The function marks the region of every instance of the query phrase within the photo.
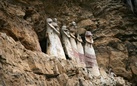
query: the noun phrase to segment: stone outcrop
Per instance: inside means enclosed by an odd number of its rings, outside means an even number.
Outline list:
[[[100,77],[94,77],[90,78],[88,75],[88,74],[84,68],[80,68],[77,66],[75,61],[65,60],[54,57],[49,56],[41,52],[27,50],[21,43],[22,42],[15,42],[11,37],[7,36],[8,35],[4,33],[0,33],[0,49],[1,47],[0,54],[0,75],[1,73],[0,80],[0,85],[5,86],[9,86],[13,85],[20,86],[82,86],[98,86],[102,84],[107,84],[109,85],[113,83],[115,86],[117,84],[126,85],[127,83],[123,80],[122,82],[120,78],[122,77],[115,77],[117,82],[113,81],[111,79],[109,74],[105,74],[110,77],[106,78],[109,79],[112,83],[108,82],[103,82]]]
[[[131,65],[136,63],[135,57],[137,56],[136,47],[137,49],[136,42],[137,44],[136,39],[137,35],[136,30],[136,25],[135,23],[137,19],[134,14],[132,14],[131,10],[130,12],[126,6],[122,6],[125,5],[125,4],[119,1],[115,1],[112,0],[108,1],[104,1],[92,3],[93,8],[93,12],[96,18],[98,18],[97,20],[98,24],[97,22],[98,29],[94,30],[92,30],[94,33],[95,44],[95,48],[97,56],[98,61],[100,66],[104,66],[106,68],[112,68],[112,69],[117,75],[122,76],[127,79],[130,80],[132,80],[135,75],[136,77],[136,74],[132,72],[133,68],[133,66],[134,65]],[[134,60],[134,61],[132,60],[133,58]],[[133,69],[135,69],[136,71],[136,68]],[[135,67],[135,65],[134,66]]]
[[[39,45],[39,41],[35,31],[31,29],[34,29],[30,24],[29,22],[23,20],[25,19],[21,18],[25,16],[25,14],[24,9],[21,7],[17,5],[7,4],[7,2],[3,1],[4,2],[0,1],[0,8],[1,6],[0,15],[0,31],[3,32],[7,33],[7,34],[13,38],[14,38],[15,41],[20,41],[25,47],[25,48],[36,51],[41,51],[41,49]],[[33,35],[33,39],[31,38]]]

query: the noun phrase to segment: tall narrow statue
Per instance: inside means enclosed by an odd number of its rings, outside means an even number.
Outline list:
[[[58,22],[52,22],[54,21],[50,18],[47,18],[47,32],[46,30],[48,40],[47,49],[47,54],[55,56],[59,58],[66,59],[64,51],[60,40],[59,35],[60,34],[59,29],[57,23]]]
[[[84,50],[82,45],[83,41],[81,37],[81,36],[78,35],[77,38],[77,46],[79,55],[80,63],[81,68],[82,67],[86,67],[85,62]]]
[[[97,61],[96,58],[95,52],[93,46],[92,47],[93,41],[92,35],[90,31],[86,31],[85,36],[86,43],[85,44],[85,59],[87,70],[94,76],[99,76],[100,74]]]
[[[69,31],[65,25],[63,25],[62,28],[61,32],[62,34],[62,41],[64,46],[64,50],[66,54],[68,59],[75,60],[74,57],[72,47],[70,41],[70,36]]]
[[[76,23],[74,22],[72,22],[72,25],[70,27],[70,37],[71,35],[70,40],[73,52],[74,57],[76,62],[79,63],[80,62],[79,57],[79,55],[77,47],[76,40],[74,39],[76,39],[75,35],[76,31]]]

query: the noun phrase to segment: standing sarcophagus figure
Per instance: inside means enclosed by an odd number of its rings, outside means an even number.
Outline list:
[[[85,60],[84,49],[82,45],[83,41],[81,37],[81,36],[78,35],[77,38],[77,47],[80,61],[80,66],[82,67],[86,67],[85,62]]]
[[[74,39],[76,39],[75,35],[76,31],[76,26],[75,22],[72,22],[72,25],[70,27],[70,37],[71,35],[70,40],[73,52],[73,56],[74,56],[76,62],[79,64],[80,60],[79,59],[79,55],[77,47],[76,40]]]
[[[48,41],[47,39],[48,43],[47,41],[47,54],[55,56],[59,58],[66,59],[64,51],[60,40],[59,35],[60,34],[57,22],[52,22],[54,21],[50,18],[47,18],[47,31],[46,32]]]
[[[93,42],[92,35],[90,31],[86,31],[85,36],[86,43],[85,44],[85,59],[87,70],[94,76],[99,76],[100,74],[97,61],[96,58],[95,52],[93,46],[92,47]]]
[[[65,25],[63,25],[62,28],[61,32],[62,34],[62,41],[64,46],[64,50],[68,58],[68,59],[75,60],[75,58],[73,57],[75,57],[73,53],[72,47],[70,41],[70,35],[69,31]]]

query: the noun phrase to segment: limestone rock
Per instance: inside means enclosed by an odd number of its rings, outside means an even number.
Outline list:
[[[95,86],[92,84],[93,83],[88,80],[86,80],[82,78],[80,78],[79,81],[80,86]]]
[[[8,34],[6,35],[10,35],[14,40],[19,41],[28,49],[37,51],[41,51],[40,44],[39,46],[39,41],[37,36],[31,25],[27,24],[29,23],[25,21],[21,18],[18,18],[18,20],[15,16],[14,18],[15,15],[20,16],[24,17],[22,16],[24,16],[24,12],[21,10],[22,8],[10,5],[9,9],[3,8],[7,14],[10,14],[9,12],[11,12],[11,14],[12,17],[5,18],[9,15],[5,15],[3,11],[1,11],[1,15],[0,15],[1,17],[0,22],[1,22],[0,26],[2,26],[1,28],[1,32],[4,32]],[[10,8],[10,11],[9,10]]]
[[[85,34],[86,30],[85,28],[78,28],[78,29],[77,33],[81,35],[81,34]]]
[[[117,85],[121,85],[119,86],[124,85],[125,85],[125,80],[124,82],[123,78],[119,77],[116,78],[117,82]]]
[[[91,26],[96,27],[95,23],[91,20],[90,19],[87,19],[83,20],[78,23],[78,27],[83,28],[88,27],[86,26]],[[96,28],[91,28],[94,29]]]
[[[136,21],[136,17],[131,14],[133,13],[128,13],[132,15],[132,19],[127,19],[127,17],[129,17],[127,13],[126,15],[126,7],[122,5],[122,2],[119,3],[117,0],[115,3],[107,1],[103,1],[101,2],[96,2],[92,4],[94,11],[94,15],[96,15],[97,21],[97,23],[98,29],[92,31],[95,31],[94,35],[95,39],[98,39],[95,42],[95,48],[97,55],[98,62],[100,66],[102,66],[107,69],[108,67],[112,67],[116,74],[128,78],[129,81],[133,77],[132,74],[131,69],[130,69],[133,62],[131,62],[132,57],[134,57],[136,51],[134,50],[136,47],[136,45],[134,45],[135,40],[133,39],[136,37],[133,32],[137,31],[136,30],[135,27],[137,26],[134,24],[130,26],[129,24],[133,23],[135,18]],[[119,9],[120,10],[115,10],[115,8]],[[121,14],[115,14],[117,12]],[[121,15],[125,15],[124,17]],[[135,69],[134,71],[137,69],[133,68]],[[116,65],[119,64],[121,65]],[[110,11],[111,9],[111,13]]]
[[[108,85],[108,86],[115,85],[128,86],[132,85],[122,78],[123,77],[131,81],[136,86],[136,58],[137,38],[136,33],[137,35],[137,27],[136,22],[137,18],[131,13],[121,1],[115,0],[87,0],[75,2],[75,0],[70,1],[66,1],[62,4],[60,0],[56,2],[53,0],[49,1],[43,0],[44,1],[38,0],[1,0],[0,3],[0,64],[0,85],[5,86],[61,86],[64,84],[70,86],[78,86],[82,85],[89,86],[95,86]],[[46,54],[41,52],[41,48],[40,49],[39,40],[41,43],[41,40],[45,42],[46,30],[46,17],[56,16],[59,21],[59,27],[63,24],[67,24],[73,21],[78,22],[78,29],[79,27],[78,33],[83,34],[85,30],[90,30],[93,34],[93,38],[95,43],[94,46],[99,66],[101,66],[104,70],[102,76],[98,77],[93,77],[89,78],[89,76],[85,70],[87,68],[78,68],[76,62],[68,60],[57,59],[57,57],[49,56]],[[113,77],[107,72],[109,68],[112,68],[113,72],[122,77]],[[44,46],[40,46],[43,48],[45,48]],[[60,2],[59,5],[56,3]],[[68,2],[72,2],[68,4]]]
[[[65,74],[61,74],[57,77],[60,84],[60,86],[66,86],[67,80],[70,78]]]
[[[131,64],[131,69],[133,74],[137,75],[137,58],[136,57],[132,57],[131,62],[130,66]]]
[[[7,8],[7,12],[12,15],[17,15],[17,16],[21,17],[25,16],[25,12],[23,11],[21,7],[17,6],[13,5],[15,6],[10,6]]]
[[[66,86],[79,86],[79,81],[76,79],[68,79],[67,84],[66,82]]]

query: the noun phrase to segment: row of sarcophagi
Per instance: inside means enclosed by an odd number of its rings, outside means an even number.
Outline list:
[[[54,19],[54,22],[51,18],[47,18],[47,28],[46,32],[47,36],[47,47],[46,45],[47,50],[46,52],[47,54],[55,56],[59,58],[66,59],[66,58],[76,61],[77,65],[81,67],[85,67],[89,68],[93,75],[98,76],[100,75],[97,62],[95,53],[94,49],[92,45],[93,41],[91,32],[90,31],[86,31],[85,35],[85,39],[86,41],[84,46],[83,48],[82,42],[83,42],[81,38],[81,36],[77,35],[77,37],[75,37],[76,31],[76,23],[74,22],[72,22],[72,24],[69,28],[68,30],[64,24],[61,29],[62,30],[59,30],[57,22],[57,19]],[[60,40],[60,36],[61,34],[61,38]]]

